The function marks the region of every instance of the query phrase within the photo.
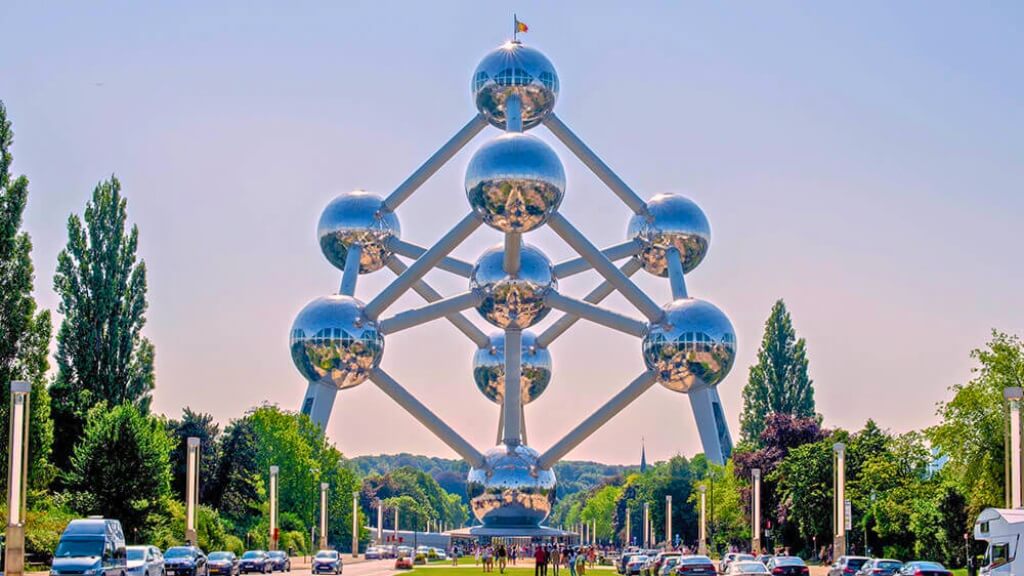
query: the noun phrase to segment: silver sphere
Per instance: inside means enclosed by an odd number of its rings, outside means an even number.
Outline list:
[[[365,381],[369,372],[379,364],[384,348],[384,341],[375,323],[364,316],[362,303],[352,297],[340,295],[332,295],[315,299],[301,311],[293,323],[290,336],[290,348],[293,361],[299,371],[307,380],[332,384],[339,389],[351,388]]]
[[[562,202],[566,181],[563,165],[554,150],[540,139],[524,133],[507,133],[484,144],[473,156],[468,166],[465,179],[466,194],[472,208],[488,225],[502,232],[527,232],[542,226]]]
[[[518,94],[521,101],[523,128],[528,129],[539,124],[554,107],[559,91],[558,75],[552,64],[542,52],[518,42],[507,42],[484,56],[473,75],[472,90],[475,104],[480,113],[493,125],[505,130],[505,103],[510,94]]]
[[[677,248],[681,256],[683,269],[686,274],[697,267],[706,255],[710,241],[710,225],[702,210],[692,201],[680,195],[663,193],[655,196],[647,203],[648,215],[634,215],[629,222],[628,236],[638,241],[642,247],[639,256],[645,270],[652,274],[664,277],[668,275],[666,252],[671,246]]]
[[[473,365],[473,374],[475,382],[482,393],[493,402],[502,404],[505,386],[505,333],[495,333],[490,336],[491,343],[489,347],[478,349],[474,356]],[[551,353],[545,348],[536,347],[536,334],[525,330],[522,334],[521,355],[521,382],[520,386],[522,403],[527,404],[534,400],[542,394],[550,382],[552,370]]]
[[[393,252],[387,247],[390,239],[400,237],[400,226],[397,216],[392,212],[383,209],[382,199],[377,195],[360,190],[341,194],[331,201],[324,210],[319,221],[317,233],[322,251],[326,258],[336,267],[343,270],[349,248],[354,245],[359,245],[363,248],[360,257],[360,273],[367,273],[375,271],[383,267]]]
[[[691,298],[675,300],[665,307],[665,317],[661,324],[652,324],[643,340],[643,356],[647,368],[656,372],[659,383],[671,390],[678,392],[687,392],[717,385],[725,378],[734,363],[736,351],[735,332],[727,316],[711,303]]]
[[[476,518],[487,527],[536,527],[549,515],[555,499],[556,479],[552,469],[542,470],[537,468],[538,452],[526,446],[507,447],[503,445],[489,450],[485,455],[485,468],[471,468],[467,480],[467,489],[472,510]]]
[[[511,328],[525,329],[536,324],[546,316],[550,309],[545,303],[547,291],[557,289],[557,281],[553,274],[551,262],[540,250],[523,243],[520,254],[520,271],[512,278],[504,271],[504,248],[500,245],[485,251],[473,268],[470,279],[470,289],[482,294],[482,302],[476,309],[488,322],[502,329]]]

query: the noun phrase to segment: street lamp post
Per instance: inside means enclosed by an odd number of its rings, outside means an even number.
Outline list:
[[[380,498],[376,498],[377,514],[377,545],[383,545],[383,504]]]
[[[706,526],[706,487],[702,484],[699,488],[700,496],[700,518],[699,531],[698,554],[703,555],[707,555]]]
[[[631,536],[631,509],[627,506],[625,510],[625,538],[624,547],[632,545]]]
[[[278,530],[278,483],[279,467],[273,464],[270,468],[270,480],[269,484],[270,488],[270,503],[269,510],[270,518],[269,527],[270,535],[269,550],[277,550]]]
[[[352,496],[352,552],[353,558],[357,558],[358,556],[359,529],[358,514],[358,498],[359,494],[358,490],[354,490]]]
[[[186,519],[185,540],[194,544],[197,543],[196,516],[198,504],[199,482],[200,447],[201,442],[199,437],[188,437],[186,447],[186,492],[185,496],[186,506]]]
[[[752,545],[751,549],[753,554],[760,554],[761,550],[761,529],[760,506],[761,471],[758,467],[751,470],[753,486],[752,497]]]
[[[320,530],[319,549],[326,549],[328,545],[327,529],[328,523],[328,499],[329,483],[320,483]]]
[[[649,505],[650,503],[644,502],[643,505],[643,537],[642,539],[644,548],[649,549],[650,535]]]
[[[672,495],[666,495],[665,516],[665,526],[666,544],[666,548],[671,548],[672,522]]]
[[[6,576],[22,576],[24,572],[24,555],[26,488],[27,481],[29,415],[31,384],[25,381],[11,381],[10,386],[8,480],[8,518],[4,567]]]
[[[1024,397],[1024,390],[1020,387],[1006,387],[1004,393],[1008,421],[1004,431],[1005,469],[1005,475],[1007,479],[1005,483],[1006,503],[1007,508],[1021,508],[1022,486],[1021,402]]]
[[[837,558],[846,554],[846,544],[845,469],[846,446],[842,443],[835,443],[833,447],[834,455],[834,508],[833,512],[834,526],[833,558]]]

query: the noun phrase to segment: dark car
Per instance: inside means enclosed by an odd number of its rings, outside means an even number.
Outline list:
[[[809,568],[801,558],[793,556],[777,556],[770,559],[766,567],[773,575],[792,576],[805,576],[809,574]]]
[[[241,573],[247,574],[251,572],[268,573],[272,570],[270,557],[264,550],[250,550],[243,553],[239,563],[239,569]]]
[[[632,556],[638,555],[635,553],[623,553],[616,565],[619,574],[626,574],[626,568]]]
[[[227,551],[218,551],[209,553],[207,559],[207,563],[211,576],[215,575],[222,576],[237,576],[239,573],[239,567],[240,563],[238,558],[233,552]]]
[[[681,576],[713,576],[717,573],[714,564],[707,556],[701,555],[682,555],[679,559],[674,568],[674,574]]]
[[[899,573],[903,576],[952,576],[952,573],[941,564],[937,562],[927,561],[912,561],[905,563],[901,568]]]
[[[860,576],[893,576],[899,572],[903,565],[901,561],[890,559],[882,559],[876,558],[864,563],[857,574]]]
[[[337,551],[331,550],[319,550],[313,559],[311,568],[313,574],[321,574],[326,573],[341,574],[343,568],[341,556]]]
[[[271,561],[271,570],[284,571],[291,571],[290,557],[283,551],[272,551],[268,553],[268,555]]]
[[[201,549],[195,546],[176,546],[168,549],[164,554],[165,572],[167,576],[209,576],[206,554]]]
[[[829,567],[828,576],[852,576],[871,558],[859,556],[841,556]]]

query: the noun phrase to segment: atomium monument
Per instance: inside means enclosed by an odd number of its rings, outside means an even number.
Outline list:
[[[478,114],[386,198],[361,190],[341,194],[326,206],[317,229],[321,250],[330,263],[343,271],[339,293],[316,298],[299,313],[291,329],[290,350],[296,367],[309,383],[301,410],[325,429],[337,392],[370,380],[471,465],[468,480],[472,511],[482,524],[470,531],[477,535],[558,535],[562,533],[542,525],[554,502],[556,483],[552,466],[655,383],[689,397],[706,455],[721,464],[733,447],[716,388],[732,368],[736,350],[735,333],[727,317],[711,303],[688,295],[684,276],[703,262],[710,245],[710,226],[699,206],[683,196],[662,193],[645,202],[554,114],[560,83],[555,68],[541,52],[513,40],[486,54],[472,77],[471,87]],[[387,335],[444,317],[477,345],[472,379],[486,398],[501,405],[498,445],[481,453],[380,368]],[[542,454],[527,445],[524,406],[545,393],[554,375],[549,345],[581,318],[637,337],[647,370]],[[468,208],[464,217],[428,250],[402,240],[396,209],[439,169],[489,124],[502,132],[474,152],[464,177]],[[625,242],[602,250],[594,246],[558,209],[568,189],[562,161],[551,147],[526,131],[543,124],[632,211]],[[483,223],[505,234],[503,244],[485,248],[474,264],[447,256]],[[580,256],[554,265],[540,249],[526,242],[524,235],[546,224]],[[629,279],[639,270],[670,280],[673,301],[660,306]],[[559,292],[559,279],[593,269],[605,280],[580,300]],[[365,302],[354,297],[358,277],[387,267],[397,278],[380,293]],[[465,277],[466,292],[444,298],[422,279],[434,267]],[[638,319],[597,306],[615,290],[622,294],[643,317]],[[410,288],[428,302],[420,308],[385,314],[393,303]],[[487,335],[463,314],[472,308],[499,331]],[[562,314],[539,333],[531,330],[554,309]]]

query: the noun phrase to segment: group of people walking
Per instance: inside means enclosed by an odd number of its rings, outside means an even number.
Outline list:
[[[510,545],[498,543],[496,544],[475,546],[473,553],[476,565],[482,565],[484,572],[493,572],[496,565],[499,573],[503,574],[508,566],[515,566],[519,558],[534,557],[535,576],[559,576],[560,569],[568,571],[568,576],[585,576],[588,565],[593,568],[597,561],[597,549],[592,546],[570,546],[558,544]],[[457,565],[457,558],[462,551],[455,547],[452,551],[453,565]]]

